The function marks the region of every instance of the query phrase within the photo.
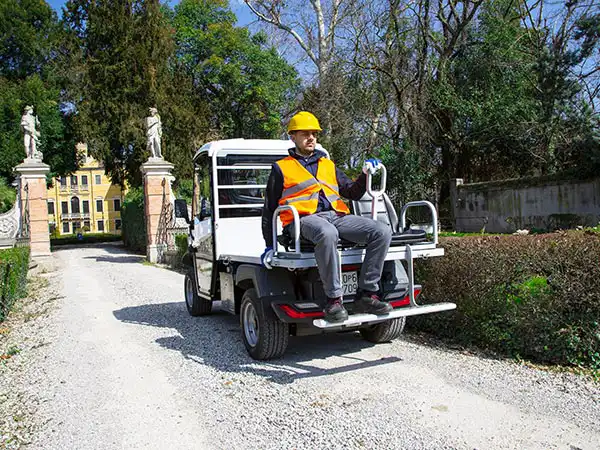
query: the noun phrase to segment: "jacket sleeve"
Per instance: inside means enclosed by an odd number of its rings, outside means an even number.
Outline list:
[[[275,209],[279,206],[279,202],[283,191],[283,175],[280,168],[277,164],[273,164],[265,192],[265,201],[262,214],[262,233],[267,247],[273,247],[273,240],[272,233],[273,229],[272,224],[272,220]]]
[[[352,200],[358,201],[365,194],[366,190],[366,175],[362,172],[354,182],[342,171],[336,167],[336,174],[337,182],[339,187],[340,195],[345,198]]]

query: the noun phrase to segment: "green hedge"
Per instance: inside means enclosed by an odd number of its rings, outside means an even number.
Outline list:
[[[133,188],[125,196],[121,210],[122,228],[122,238],[125,246],[134,251],[142,252],[146,252],[146,226],[145,217],[144,194],[142,188]]]
[[[19,247],[0,251],[0,322],[6,318],[16,299],[23,298],[27,292],[27,275],[29,263],[29,247]]]
[[[50,238],[51,247],[74,244],[87,244],[105,242],[119,241],[122,239],[121,235],[116,234],[102,233],[85,233],[82,235],[82,239],[78,239],[77,235],[72,234],[52,237]]]
[[[416,262],[415,277],[425,288],[419,300],[423,303],[450,301],[457,303],[457,311],[415,317],[410,321],[411,327],[462,343],[472,344],[506,355],[547,363],[574,365],[600,370],[600,234],[590,231],[572,231],[551,234],[527,236],[499,236],[444,238],[440,240],[447,256]]]

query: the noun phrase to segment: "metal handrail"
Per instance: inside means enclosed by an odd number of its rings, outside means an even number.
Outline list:
[[[277,208],[274,213],[273,218],[273,243],[274,255],[278,254],[277,227],[277,220],[282,211],[288,210],[292,211],[294,219],[294,252],[300,254],[300,230],[299,215],[296,208],[292,205],[282,205]]]
[[[434,244],[437,245],[438,243],[438,223],[437,212],[434,205],[428,201],[413,201],[407,203],[402,207],[400,220],[401,230],[404,232],[406,224],[406,214],[407,210],[411,207],[422,206],[427,206],[431,210],[433,222],[433,232]]]
[[[371,216],[373,220],[377,220],[377,202],[378,198],[382,197],[385,192],[387,181],[387,170],[385,166],[380,163],[377,169],[381,171],[381,181],[379,190],[372,190],[372,180],[373,176],[369,173],[366,174],[366,192],[372,199]]]

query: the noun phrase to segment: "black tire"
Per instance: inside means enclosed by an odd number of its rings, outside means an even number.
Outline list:
[[[242,298],[240,313],[240,320],[242,339],[247,350],[251,357],[256,360],[267,360],[281,357],[284,354],[288,344],[289,334],[289,326],[278,319],[272,311],[265,311],[262,302],[259,300],[255,288],[246,289]]]
[[[195,317],[210,314],[212,310],[212,301],[199,296],[194,275],[193,268],[190,268],[185,276],[184,287],[184,293],[186,306],[189,314]]]
[[[388,342],[397,338],[401,335],[404,329],[406,321],[406,317],[399,317],[401,318],[394,319],[367,327],[360,329],[361,336],[366,340],[370,342],[377,343]]]

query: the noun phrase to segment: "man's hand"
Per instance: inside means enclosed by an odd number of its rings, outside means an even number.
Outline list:
[[[272,269],[271,262],[273,257],[274,251],[272,247],[266,247],[266,248],[262,255],[261,256],[261,262],[264,267],[268,269]]]
[[[373,158],[369,159],[367,159],[364,164],[362,169],[363,173],[368,174],[374,175],[381,165],[381,161],[377,159]]]

